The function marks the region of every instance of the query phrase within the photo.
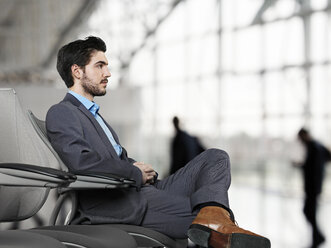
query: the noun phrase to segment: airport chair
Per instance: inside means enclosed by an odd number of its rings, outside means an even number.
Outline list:
[[[10,163],[2,163],[0,166],[0,185],[1,183],[0,197],[1,201],[0,220],[5,222],[25,219],[30,217],[36,213],[42,207],[49,192],[50,188],[60,188],[65,187],[76,180],[76,176],[59,170],[26,164]],[[85,248],[136,247],[134,239],[125,232],[116,228],[108,227],[76,226],[67,226],[67,228],[57,228],[47,227],[47,229],[32,229],[18,232],[18,237],[23,237],[19,240],[23,245],[25,241],[27,245],[21,247],[29,247],[29,245],[35,245],[35,242],[29,243],[31,239],[41,240],[42,247],[48,246],[48,242],[57,242],[71,248]],[[0,237],[6,234],[10,235],[5,239],[0,239],[0,246],[11,243],[17,245],[15,240],[7,238],[15,235],[15,231],[7,231],[3,233],[0,231]],[[28,235],[32,237],[26,241]],[[107,231],[107,236],[103,234]],[[58,248],[64,246],[54,246]],[[21,198],[23,194],[25,199]]]
[[[16,221],[26,219],[35,214],[40,209],[44,202],[43,198],[45,194],[48,194],[50,187],[62,186],[64,184],[68,184],[67,180],[71,178],[61,171],[53,171],[47,168],[43,168],[30,165],[16,164],[0,164],[0,218],[0,222]],[[53,248],[65,248],[65,245],[55,239],[35,233],[30,233],[26,231],[12,230],[7,230],[5,231],[0,231],[0,248],[42,248],[46,247]],[[21,202],[22,196],[28,197],[28,201],[32,204],[26,204],[26,202]],[[30,187],[42,187],[42,189],[32,188]]]
[[[77,181],[68,187],[69,190],[62,192],[54,212],[51,217],[51,225],[55,224],[56,218],[65,198],[70,197],[73,203],[71,214],[68,219],[66,224],[70,225],[77,210],[77,199],[76,190],[78,190],[82,187],[86,187],[85,182],[89,182],[93,188],[95,183],[97,183],[103,180],[109,180],[118,183],[113,187],[129,187],[133,183],[131,180],[119,177],[115,175],[106,175],[101,173],[79,172],[82,174],[77,175]],[[176,240],[156,231],[139,226],[123,224],[109,224],[105,225],[92,225],[95,226],[111,226],[125,231],[134,237],[139,247],[161,247],[182,248],[187,247],[188,240],[186,239]],[[45,123],[45,121],[38,119],[29,109],[28,114],[29,118],[32,124],[39,136],[56,158],[62,169],[67,171],[68,169],[51,145],[47,137],[47,133]],[[83,177],[89,176],[88,181]],[[88,184],[87,188],[89,188]]]
[[[55,169],[50,167],[56,159],[52,160],[53,156],[46,156],[48,150],[35,132],[26,115],[22,110],[14,91],[11,89],[0,89],[0,103],[3,108],[3,112],[0,116],[0,121],[1,125],[0,132],[0,221],[5,222],[16,221],[26,219],[38,212],[45,202],[51,188],[64,188],[71,184],[75,185],[75,181],[77,177],[67,172]],[[108,226],[101,227],[86,226],[83,225],[79,226],[68,226],[62,229],[58,227],[52,230],[52,226],[41,230],[35,228],[22,231],[0,231],[0,237],[4,237],[8,233],[8,237],[0,240],[0,247],[23,247],[19,245],[25,243],[24,247],[61,247],[80,248],[121,248],[136,247],[136,241],[126,232],[120,229]],[[42,241],[43,246],[39,246],[33,241],[27,240],[27,236],[28,238]],[[23,238],[15,240],[10,239],[16,234]],[[49,245],[44,245],[49,240]],[[108,187],[113,187],[110,183]]]

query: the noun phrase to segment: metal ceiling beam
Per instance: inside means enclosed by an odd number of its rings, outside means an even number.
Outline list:
[[[252,25],[254,25],[262,23],[263,18],[262,20],[263,15],[265,12],[267,10],[276,3],[277,0],[264,0],[264,1],[254,18],[252,22]]]
[[[49,67],[52,61],[56,56],[59,49],[63,44],[64,41],[68,34],[74,30],[76,28],[80,26],[84,19],[85,18],[90,14],[95,7],[100,1],[98,0],[84,0],[86,1],[82,2],[81,6],[71,20],[68,25],[64,27],[62,31],[61,31],[55,44],[48,54],[45,59],[41,64],[42,68]]]
[[[172,13],[179,4],[186,0],[174,0],[172,3],[170,8],[168,12],[158,20],[156,24],[153,28],[149,29],[147,29],[144,37],[140,45],[131,51],[129,58],[125,61],[120,58],[119,59],[121,63],[121,69],[125,69],[129,67],[131,63],[132,60],[138,52],[146,46],[148,39],[156,33],[160,26]]]

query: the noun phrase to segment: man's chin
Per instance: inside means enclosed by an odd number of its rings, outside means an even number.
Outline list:
[[[107,92],[105,91],[101,92],[99,92],[93,95],[96,96],[102,96],[106,95]]]
[[[92,93],[94,94],[92,95],[97,96],[103,96],[107,94],[105,93],[107,93],[105,88],[103,89],[101,89]]]

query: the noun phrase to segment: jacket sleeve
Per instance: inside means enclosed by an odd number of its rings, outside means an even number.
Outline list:
[[[137,188],[140,188],[142,183],[142,175],[140,169],[135,166],[133,166],[131,160],[120,160],[109,157],[102,156],[98,151],[98,147],[92,147],[89,141],[86,139],[84,134],[87,130],[84,129],[80,120],[80,116],[74,111],[64,104],[58,104],[51,107],[46,116],[46,124],[47,134],[51,144],[60,157],[67,166],[70,171],[80,171],[84,170],[115,174],[135,180]]]

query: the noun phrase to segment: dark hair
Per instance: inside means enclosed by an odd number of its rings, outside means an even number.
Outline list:
[[[59,50],[57,58],[57,69],[61,77],[65,83],[68,88],[73,87],[74,83],[71,70],[71,66],[75,64],[83,68],[90,62],[91,55],[96,51],[106,52],[106,46],[105,42],[101,39],[93,36],[89,36],[82,40],[77,40],[72,42],[65,45]]]
[[[176,116],[174,116],[172,121],[173,121],[174,128],[175,127],[178,131],[179,127],[179,118]]]
[[[301,128],[298,133],[299,136],[308,135],[309,133],[309,131],[305,128]]]

